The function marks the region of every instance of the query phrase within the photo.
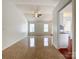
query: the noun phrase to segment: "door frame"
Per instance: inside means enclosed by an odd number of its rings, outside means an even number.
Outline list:
[[[57,11],[58,19],[58,23],[59,21],[59,12],[65,8],[66,6],[72,2],[72,59],[76,59],[76,0],[69,0],[68,2]],[[59,23],[58,26],[59,27]],[[58,29],[59,32],[59,28]]]

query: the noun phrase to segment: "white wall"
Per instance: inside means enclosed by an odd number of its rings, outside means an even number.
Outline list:
[[[27,20],[24,16],[20,11],[20,10],[17,9],[15,5],[8,0],[3,0],[3,9],[2,7],[3,11],[3,15],[2,16],[3,20],[2,18],[3,23],[2,21],[3,25],[2,23],[3,27],[3,31],[2,36],[3,34],[2,43],[2,48],[3,50],[10,46],[19,41],[25,37],[27,36],[28,29],[28,25]]]
[[[54,41],[53,45],[57,48],[59,47],[59,39],[58,41],[59,37],[59,11],[70,2],[72,1],[70,0],[61,0],[60,2],[54,10],[53,13],[54,11],[53,16],[53,40],[54,38],[53,43]]]
[[[59,47],[57,48],[67,48],[68,46],[68,40],[69,34],[65,33],[66,34],[60,34],[59,37]]]

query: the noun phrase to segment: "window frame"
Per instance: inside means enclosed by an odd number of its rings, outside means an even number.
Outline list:
[[[30,23],[29,26],[29,32],[35,32],[35,24],[34,23]],[[33,25],[32,29],[31,26],[31,25]]]
[[[49,32],[49,26],[46,22],[46,24],[44,24],[44,32]],[[46,26],[45,27],[45,25],[46,25]],[[47,28],[46,29],[46,27],[47,27]]]

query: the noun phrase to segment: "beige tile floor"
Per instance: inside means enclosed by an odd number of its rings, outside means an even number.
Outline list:
[[[53,38],[49,37],[48,38],[48,46],[44,46],[44,37],[40,36],[34,37],[35,38],[34,41],[35,39],[35,44],[34,42],[35,46],[30,47],[30,37],[28,38],[26,38],[22,40],[17,43],[6,49],[2,52],[3,54],[3,59],[66,59],[62,56],[64,55],[61,55],[61,54],[55,47],[51,45],[51,39]],[[32,40],[32,42],[33,42],[33,41]],[[47,42],[47,41],[46,40],[46,42]],[[32,44],[33,46],[33,43]]]

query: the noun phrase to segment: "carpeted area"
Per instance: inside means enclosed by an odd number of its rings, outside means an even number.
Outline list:
[[[63,54],[66,59],[72,59],[72,39],[69,39],[68,44],[68,48],[61,48],[57,50],[61,51],[59,52]]]
[[[72,59],[72,52],[68,51],[68,49],[66,48],[61,48],[59,49],[60,53],[62,53],[66,59]]]

